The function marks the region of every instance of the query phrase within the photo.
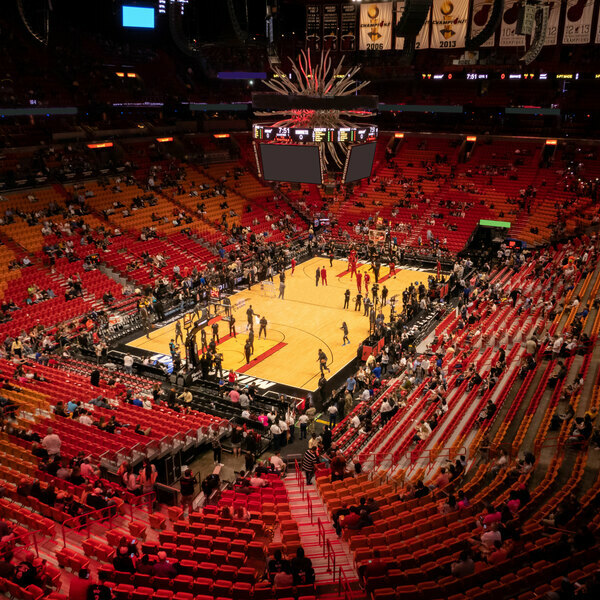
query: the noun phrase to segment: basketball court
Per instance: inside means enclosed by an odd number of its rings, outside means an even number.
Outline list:
[[[230,297],[236,322],[236,337],[229,336],[229,323],[218,316],[220,341],[217,348],[223,355],[223,369],[241,371],[249,375],[307,391],[317,390],[320,373],[317,357],[319,348],[327,354],[330,373],[325,374],[328,378],[340,370],[355,357],[358,344],[369,335],[369,318],[353,308],[357,292],[356,279],[350,279],[347,261],[333,260],[333,267],[329,267],[329,259],[313,258],[297,266],[292,276],[290,268],[286,271],[284,299],[278,299],[279,277],[275,277],[273,284],[256,284],[251,289],[236,293]],[[430,272],[406,269],[397,270],[393,276],[389,276],[389,268],[381,266],[379,289],[386,285],[389,291],[388,300],[396,294],[396,312],[402,310],[402,291],[412,283],[427,283]],[[128,343],[129,346],[155,353],[169,355],[169,341],[175,337],[175,321],[151,332],[148,339],[144,335]],[[254,352],[250,365],[246,365],[244,347],[246,340],[247,310],[250,305],[259,317],[265,316],[268,322],[266,339],[258,340],[259,325],[256,318],[254,328],[255,333]],[[328,286],[315,285],[316,268],[326,267]],[[342,345],[343,334],[341,328],[344,321],[348,324],[350,344]],[[351,290],[350,308],[343,310],[345,289]],[[375,281],[370,265],[359,265],[359,272],[369,271],[371,284]],[[388,320],[390,309],[389,304],[382,309]],[[209,325],[206,333],[210,342],[212,332]]]

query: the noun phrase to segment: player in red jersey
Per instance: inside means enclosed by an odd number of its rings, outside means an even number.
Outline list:
[[[361,291],[362,273],[361,273],[357,271],[356,274],[357,290],[358,288],[359,294]]]
[[[327,285],[327,273],[325,267],[323,266],[321,270],[321,277],[322,285]]]
[[[297,262],[294,257],[293,259],[292,257],[291,262],[291,273],[293,276],[295,268]]]
[[[366,293],[368,296],[369,290],[370,277],[369,275],[366,271],[364,275],[364,280]]]
[[[389,265],[389,275],[390,277],[394,275],[395,273],[395,264],[394,262],[390,262]]]

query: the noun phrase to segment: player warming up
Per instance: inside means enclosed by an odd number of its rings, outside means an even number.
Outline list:
[[[263,315],[260,320],[260,325],[258,337],[260,338],[262,333],[264,333],[265,340],[267,337],[267,325],[268,323],[266,317]]]
[[[295,258],[292,258],[291,261],[291,275],[295,274],[294,273],[297,262]]]
[[[320,371],[323,376],[324,370],[326,370],[330,373],[330,369],[327,366],[327,356],[323,350],[319,348],[318,353],[318,362],[320,367]]]
[[[361,293],[362,291],[362,273],[357,271],[356,274],[356,280],[358,292]]]
[[[327,272],[325,268],[325,266],[323,266],[321,270],[321,281],[322,285],[327,285]]]
[[[348,327],[346,323],[347,322],[343,322],[341,328],[343,332],[343,346],[350,343],[350,341],[348,337]]]

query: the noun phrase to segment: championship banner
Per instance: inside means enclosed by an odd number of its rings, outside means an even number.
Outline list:
[[[379,3],[361,4],[360,19],[360,39],[359,50],[391,50],[392,30],[392,2],[377,2]]]
[[[429,49],[429,31],[431,16],[431,10],[429,10],[427,17],[415,41],[415,50],[425,49]],[[396,4],[397,9],[396,16],[396,25],[400,20],[405,8],[405,0],[399,0]],[[404,37],[395,37],[395,50],[402,50],[404,47]]]
[[[323,31],[323,46],[325,50],[331,50],[336,51],[338,47],[339,8],[339,5],[323,5],[323,17],[322,21]]]
[[[470,35],[471,39],[475,38],[478,35],[488,22],[491,16],[494,0],[473,0],[473,6],[471,24],[471,31]],[[493,47],[495,42],[495,32],[480,46],[482,47]]]
[[[594,0],[567,0],[564,29],[563,32],[563,44],[573,45],[578,44],[586,44],[590,42],[591,38],[591,29],[594,4]]]
[[[520,4],[520,0],[506,0],[505,5],[505,9],[502,20],[500,35],[500,46],[505,47],[510,47],[525,46],[525,36],[516,34],[516,28]]]
[[[546,38],[544,42],[544,46],[555,45],[558,43],[558,31],[560,18],[561,0],[549,0],[549,11],[548,24]]]
[[[320,49],[321,17],[321,7],[317,5],[307,5],[306,10],[306,40],[307,44],[311,49],[318,50]]]
[[[356,48],[356,31],[357,9],[355,4],[343,4],[341,7],[341,49],[344,51],[354,51]]]
[[[464,48],[467,29],[469,4],[468,0],[433,0],[432,10],[431,31],[431,49]]]

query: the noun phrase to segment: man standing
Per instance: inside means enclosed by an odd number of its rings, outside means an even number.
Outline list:
[[[220,343],[219,332],[219,326],[218,322],[214,322],[212,325],[212,340],[217,342],[215,343]]]
[[[283,280],[280,280],[279,289],[279,299],[284,299],[285,284]]]
[[[248,340],[250,344],[251,352],[253,355],[254,353],[254,338],[255,336],[254,331],[252,326],[248,332]]]
[[[250,305],[246,312],[247,316],[247,330],[253,326],[253,323],[254,313],[252,305]]]
[[[49,457],[56,456],[60,456],[61,440],[58,435],[54,433],[52,427],[47,427],[47,435],[43,438],[41,442],[41,446],[45,449]]]
[[[263,332],[266,340],[267,336],[267,325],[268,323],[266,317],[263,315],[260,320],[259,336],[258,336],[260,340],[260,337]]]
[[[175,343],[180,337],[182,344],[184,343],[184,339],[183,337],[181,324],[179,320],[177,322],[176,320],[175,333]]]
[[[307,486],[310,485],[312,481],[312,478],[315,472],[315,466],[317,461],[317,457],[316,453],[314,449],[309,448],[305,452],[303,456],[301,466],[306,475]]]
[[[327,411],[329,415],[329,426],[332,430],[333,429],[337,423],[338,409],[335,403],[333,403],[328,407]]]
[[[376,305],[378,300],[378,295],[379,287],[378,283],[375,283],[372,287],[373,304]]]
[[[317,287],[318,287],[320,278],[321,276],[321,269],[318,267],[317,266],[315,274],[316,280],[315,282]]]
[[[381,301],[383,306],[385,306],[387,302],[387,298],[389,291],[385,284],[384,284],[382,289],[381,296]]]
[[[355,311],[360,311],[361,309],[362,295],[359,293],[358,293],[355,299]]]
[[[292,258],[291,261],[291,275],[295,274],[294,273],[297,262],[295,258]]]
[[[350,296],[351,294],[349,289],[347,289],[344,294],[344,309],[348,309],[349,307]]]
[[[392,260],[389,264],[389,276],[391,277],[395,275],[395,264]]]
[[[358,271],[356,273],[356,280],[358,292],[361,293],[362,289],[361,290],[362,277],[362,273]]]
[[[237,337],[236,335],[235,324],[236,320],[234,316],[232,314],[229,319],[229,332],[233,337]]]
[[[132,355],[128,352],[123,359],[123,362],[125,370],[130,374],[132,374],[133,370],[134,359]]]
[[[298,419],[298,421],[300,428],[300,440],[308,438],[307,437],[307,430],[310,419],[309,418],[306,414],[302,414]]]
[[[327,272],[325,268],[325,266],[323,266],[321,270],[321,281],[322,285],[327,285]]]
[[[251,353],[251,347],[250,340],[248,339],[245,344],[244,348],[244,352],[246,360],[246,364],[250,363]]]
[[[369,291],[370,275],[366,272],[364,275],[364,281],[366,293],[368,296]]]

